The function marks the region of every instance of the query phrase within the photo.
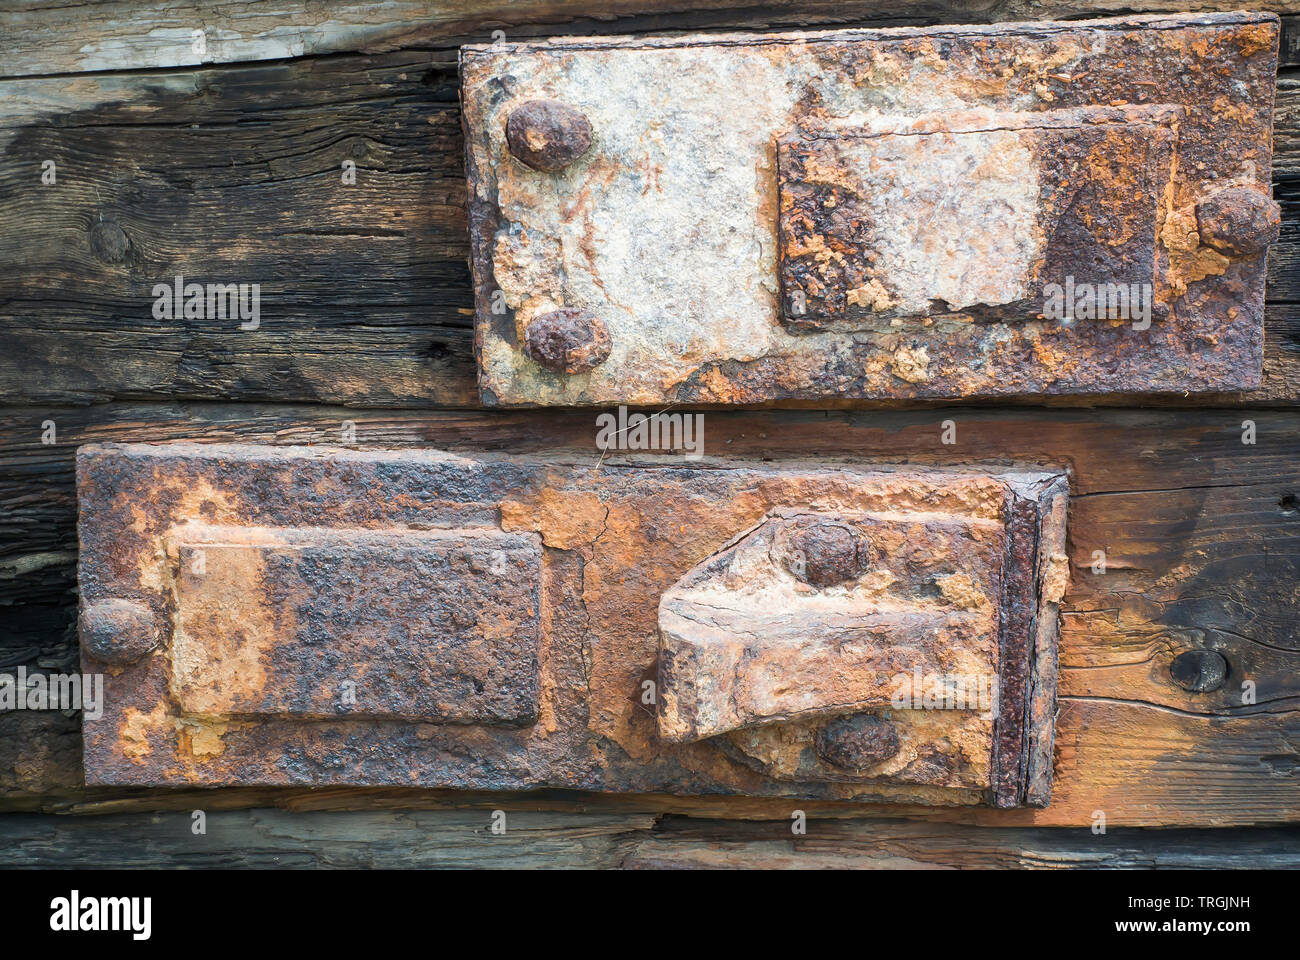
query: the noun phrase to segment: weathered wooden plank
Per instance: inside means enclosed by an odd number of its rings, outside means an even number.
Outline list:
[[[9,265],[3,300],[8,346],[0,357],[0,398],[89,402],[119,395],[344,401],[378,406],[476,401],[466,315],[471,297],[465,257],[464,184],[454,72],[446,61],[431,72],[426,55],[405,54],[374,60],[354,58],[136,77],[126,90],[121,76],[32,81],[43,113],[1,133],[7,162],[0,178],[0,215],[30,228],[0,233],[0,258]],[[259,284],[258,326],[247,320],[156,319],[154,288],[180,276],[194,282]],[[57,181],[42,187],[39,173],[43,159],[54,159]]]
[[[779,29],[794,26],[851,24],[871,20],[875,25],[1072,18],[1142,12],[1183,12],[1189,5],[1178,0],[1147,0],[1137,5],[1116,0],[979,0],[913,0],[903,5],[876,0],[603,0],[546,0],[522,5],[504,0],[457,0],[432,5],[412,0],[387,0],[383,3],[335,2],[323,4],[297,0],[267,6],[229,1],[201,4],[189,0],[115,1],[71,8],[35,0],[21,0],[0,11],[0,77],[184,66],[278,59],[355,51],[380,52],[406,47],[452,47],[464,42],[486,42],[501,28],[513,39],[564,33],[572,35],[664,29]],[[1296,0],[1273,0],[1258,8],[1279,13],[1300,13]],[[1196,3],[1196,9],[1232,11],[1241,6],[1232,0]]]
[[[141,398],[343,403],[360,407],[476,406],[478,399],[473,358],[463,155],[454,65],[448,54],[395,53],[210,69],[0,81],[0,220],[25,228],[0,232],[0,259],[9,266],[0,302],[7,348],[0,352],[0,403],[84,403]],[[1159,403],[1293,402],[1300,398],[1300,348],[1295,335],[1300,278],[1300,85],[1284,79],[1278,95],[1277,192],[1284,206],[1283,237],[1270,256],[1264,389],[1243,395],[1160,399]],[[178,274],[193,282],[259,284],[259,327],[243,331],[237,319],[155,318],[155,284],[172,284]],[[41,185],[42,162],[55,161],[56,183]],[[356,164],[356,183],[345,183],[344,162]]]
[[[1300,819],[1300,671],[1300,650],[1293,627],[1300,553],[1300,416],[1282,411],[991,411],[954,408],[940,411],[861,413],[801,411],[705,414],[705,456],[798,458],[813,456],[951,463],[975,460],[1065,465],[1073,471],[1070,540],[1073,582],[1063,604],[1062,675],[1055,796],[1047,811],[976,814],[908,809],[908,815],[974,819],[978,822],[1086,825],[1100,808],[1114,824],[1242,824]],[[594,415],[578,411],[491,413],[367,412],[338,408],[228,407],[200,404],[13,411],[0,420],[0,495],[7,526],[1,563],[14,573],[0,584],[0,611],[30,625],[0,649],[12,662],[73,664],[71,556],[76,552],[71,454],[78,443],[109,439],[160,440],[183,437],[316,444],[339,442],[343,420],[352,420],[361,445],[528,450],[564,447],[588,451],[596,468]],[[79,797],[75,721],[45,717],[29,735],[16,715],[5,719],[16,745],[0,756],[0,793],[29,806],[41,796]],[[1233,668],[1223,689],[1192,695],[1169,681],[1168,662],[1180,651],[1203,647],[1220,650]],[[1093,550],[1106,551],[1107,573],[1092,574]],[[956,424],[957,444],[940,442],[945,418]],[[41,444],[42,423],[54,422],[58,443]],[[1243,419],[1255,421],[1256,443],[1243,445]],[[1242,702],[1242,679],[1255,682],[1255,703]]]
[[[155,868],[202,864],[206,867],[279,868],[589,868],[617,866],[627,857],[637,836],[652,830],[655,818],[649,814],[559,814],[514,807],[505,812],[503,833],[492,833],[492,811],[429,811],[299,814],[273,809],[206,813],[205,833],[195,833],[193,810],[153,816],[63,817],[12,815],[0,818],[0,865],[11,867],[53,867]]]
[[[130,868],[204,867],[353,869],[364,868],[744,868],[1105,869],[1300,868],[1300,828],[1237,831],[1113,830],[1100,835],[1084,830],[967,827],[935,823],[808,819],[805,834],[792,835],[790,820],[732,821],[621,811],[552,812],[517,803],[503,805],[505,832],[492,834],[493,811],[488,809],[331,812],[295,812],[265,808],[237,811],[219,811],[199,804],[167,813],[95,816],[11,815],[0,818],[0,867]],[[204,809],[205,833],[194,834],[194,809]]]
[[[950,825],[879,821],[868,824],[843,820],[811,820],[805,836],[790,836],[789,820],[760,824],[666,816],[648,834],[639,835],[631,853],[620,865],[629,869],[696,868],[786,868],[819,869],[896,868],[954,869],[1061,868],[1118,869],[1293,868],[1300,864],[1300,832],[1291,829],[1234,831],[1150,830],[1122,830],[1103,834],[1057,829],[964,828]]]

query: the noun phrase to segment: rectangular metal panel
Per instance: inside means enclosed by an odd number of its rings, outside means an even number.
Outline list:
[[[106,675],[104,716],[84,724],[86,780],[99,784],[380,784],[509,789],[549,786],[597,790],[730,793],[1011,806],[1048,798],[1057,602],[1064,587],[1064,477],[1056,472],[838,464],[605,460],[597,471],[589,458],[200,444],[82,447],[78,459],[81,631],[85,669]],[[689,737],[671,732],[685,674],[670,663],[671,619],[714,590],[758,658],[738,674],[696,669],[692,683],[730,682],[736,722],[697,724]],[[993,675],[999,692],[996,705],[924,701],[880,710],[889,673]],[[743,568],[782,594],[774,605],[754,604],[728,566],[739,550],[754,561]],[[808,654],[783,658],[782,643]]]
[[[1022,114],[981,111],[933,116],[902,124],[902,130],[841,128],[798,131],[781,138],[778,149],[780,254],[784,321],[794,330],[888,330],[916,318],[943,317],[965,328],[961,341],[973,366],[982,339],[973,318],[1011,322],[1043,319],[1045,286],[1066,284],[1073,275],[1107,277],[1124,295],[1083,320],[1120,320],[1145,289],[1154,293],[1168,266],[1158,242],[1161,206],[1171,182],[1175,123],[1183,113],[1179,107],[1150,108],[1095,108]]]
[[[885,399],[1226,391],[1258,387],[1262,368],[1265,250],[1276,235],[1279,213],[1268,192],[1279,21],[1271,14],[1239,13],[1073,22],[743,36],[577,39],[464,47],[461,56],[480,384],[485,401],[498,404],[733,403],[836,398]],[[1122,310],[1110,308],[1136,285],[1140,299]]]
[[[491,531],[439,531],[289,530],[203,527],[184,530],[175,546],[176,620],[171,649],[173,690],[183,713],[218,716],[267,715],[323,718],[349,715],[518,725],[536,719],[541,556],[537,538]]]

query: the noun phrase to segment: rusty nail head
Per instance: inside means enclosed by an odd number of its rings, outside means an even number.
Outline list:
[[[567,307],[539,314],[528,323],[525,332],[525,352],[539,364],[553,371],[571,374],[587,372],[605,360],[611,353],[611,342],[606,326],[598,316],[581,308]]]
[[[1190,692],[1198,693],[1209,692],[1220,688],[1226,679],[1229,668],[1224,657],[1215,650],[1197,649],[1183,652],[1173,659],[1170,665],[1170,677],[1177,685]]]
[[[1251,187],[1240,186],[1223,189],[1200,201],[1195,208],[1201,242],[1228,256],[1249,256],[1262,252],[1277,239],[1280,227],[1280,206],[1261,190]]]
[[[581,112],[566,104],[551,100],[530,100],[515,108],[508,116],[506,128],[507,143],[511,154],[518,160],[531,168],[545,172],[555,172],[567,166],[586,152],[592,143],[592,129],[588,118]]]
[[[787,568],[799,579],[816,587],[826,587],[856,579],[870,563],[870,543],[848,526],[830,521],[813,520],[798,523],[788,535],[786,560]]]
[[[80,616],[81,639],[88,654],[98,660],[115,664],[128,664],[141,658],[158,644],[159,636],[153,612],[147,605],[125,599],[113,598],[90,603],[83,607]]]
[[[853,714],[837,718],[818,730],[815,742],[816,753],[822,760],[844,770],[862,770],[883,762],[899,752],[900,741],[897,731],[890,721],[876,714]]]

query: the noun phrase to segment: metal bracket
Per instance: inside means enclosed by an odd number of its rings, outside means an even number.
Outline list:
[[[736,403],[834,398],[887,399],[1237,391],[1261,385],[1265,253],[1281,222],[1270,192],[1271,132],[1280,21],[1270,13],[1235,13],[1072,22],[743,36],[589,39],[463,47],[461,58],[480,385],[484,401],[495,404]]]

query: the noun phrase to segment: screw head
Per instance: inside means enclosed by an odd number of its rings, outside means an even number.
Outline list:
[[[508,116],[506,128],[507,145],[511,154],[521,162],[533,169],[545,172],[556,172],[571,164],[588,150],[592,141],[592,129],[588,118],[580,111],[563,103],[552,100],[531,100],[515,108]]]
[[[1220,688],[1226,679],[1228,672],[1228,666],[1224,657],[1215,650],[1197,649],[1183,652],[1173,659],[1170,665],[1170,673],[1172,681],[1187,691],[1197,693],[1209,692]]]
[[[892,722],[875,714],[861,713],[837,718],[820,729],[815,737],[815,750],[819,758],[832,765],[848,771],[859,771],[881,763],[897,754],[901,747],[900,739],[896,728]]]
[[[611,341],[606,326],[600,318],[589,311],[573,307],[566,307],[540,314],[533,318],[526,327],[524,349],[531,358],[544,367],[556,372],[571,374],[587,372],[607,359],[611,351]]]
[[[124,665],[138,660],[158,645],[159,633],[153,612],[147,605],[124,599],[112,598],[83,605],[79,619],[81,641],[86,653],[95,659],[108,663]]]
[[[1241,186],[1223,189],[1200,201],[1196,207],[1196,216],[1201,242],[1228,256],[1249,256],[1263,252],[1278,238],[1280,226],[1280,206],[1259,189]]]

